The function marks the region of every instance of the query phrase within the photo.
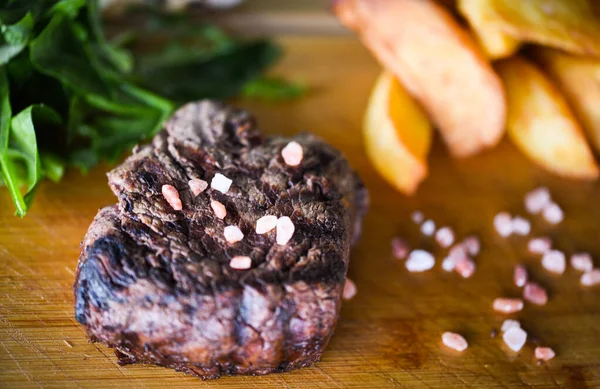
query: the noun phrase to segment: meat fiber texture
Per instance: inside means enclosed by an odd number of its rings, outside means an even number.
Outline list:
[[[202,101],[181,107],[149,145],[137,147],[126,161],[108,174],[109,185],[118,198],[118,204],[100,210],[83,239],[74,287],[76,319],[85,326],[90,338],[114,348],[121,364],[150,363],[168,367],[207,379],[223,375],[248,374],[254,375],[287,371],[312,364],[319,360],[333,332],[338,318],[351,244],[357,239],[368,200],[366,189],[340,152],[313,135],[303,134],[290,138],[262,137],[252,115],[214,101]],[[264,234],[255,233],[255,221],[264,215],[289,216],[295,225],[294,235],[286,245],[277,245],[275,230]],[[195,197],[187,183],[195,178],[210,182],[217,172],[233,180],[231,188],[224,194],[210,187]],[[292,140],[303,146],[304,158],[298,167],[287,166],[281,156],[281,149]],[[174,211],[160,192],[164,184],[174,185],[184,206],[181,211]],[[242,241],[231,244],[223,236],[224,226],[237,225],[245,235]],[[252,267],[246,270],[231,269],[230,258],[239,255],[252,257]],[[223,221],[210,208],[211,199],[226,205],[227,214]]]

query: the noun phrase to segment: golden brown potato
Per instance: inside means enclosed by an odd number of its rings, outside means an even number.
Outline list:
[[[583,179],[594,179],[598,177],[598,168],[580,126],[564,98],[547,76],[531,63],[519,57],[515,57],[498,62],[497,69],[505,85],[508,105],[507,130],[511,139],[527,156],[540,165],[553,172],[562,176]]]
[[[520,41],[502,31],[486,1],[476,0],[459,0],[458,5],[458,10],[468,21],[474,31],[480,46],[490,59],[497,59],[509,57],[515,53],[521,45]]]
[[[452,154],[459,157],[473,155],[488,147],[494,146],[500,139],[504,130],[506,109],[503,88],[499,79],[467,31],[457,24],[446,8],[430,0],[337,0],[334,9],[341,21],[358,32],[366,45],[389,71],[393,73],[426,111],[441,133]]]
[[[600,56],[600,19],[596,17],[588,0],[472,0],[465,2],[476,4],[476,8],[485,14],[486,23],[489,27],[507,34],[520,41],[536,43],[565,50],[571,53]]]
[[[581,122],[589,139],[599,153],[600,151],[600,60],[584,57],[569,55],[561,51],[545,48],[536,48],[535,53],[536,57],[553,79],[561,89]]]
[[[428,172],[426,158],[430,148],[432,135],[432,128],[425,114],[402,87],[392,74],[384,71],[376,82],[371,95],[365,117],[363,130],[366,150],[370,160],[381,175],[398,190],[406,194],[411,194],[415,192],[420,182],[426,178]]]

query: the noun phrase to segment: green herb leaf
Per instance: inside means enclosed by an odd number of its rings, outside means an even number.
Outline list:
[[[36,69],[40,72],[58,79],[72,89],[83,94],[95,94],[107,98],[111,97],[111,90],[102,76],[100,71],[95,67],[90,49],[84,36],[77,31],[76,24],[64,17],[58,15],[53,17],[50,23],[46,27],[30,45],[30,58]]]
[[[54,154],[48,153],[41,153],[41,162],[42,170],[45,176],[55,183],[59,182],[64,174],[65,170],[65,163],[63,159],[58,156]]]
[[[36,122],[40,129],[45,125],[59,125],[61,122],[60,116],[52,109],[41,105],[32,105],[13,117],[11,122],[10,141],[10,147],[14,150],[19,151],[23,157],[23,161],[27,169],[27,191],[24,197],[26,208],[22,210],[20,216],[24,216],[33,199],[38,184],[43,177],[43,174],[36,136]]]
[[[124,73],[130,73],[133,68],[133,57],[128,51],[120,49],[119,48],[108,43],[104,35],[101,23],[98,0],[87,0],[87,15],[90,29],[95,39],[96,43],[93,49],[96,51],[97,55],[104,59],[119,72]]]
[[[259,78],[249,81],[243,88],[242,95],[247,98],[254,98],[275,101],[294,99],[303,95],[306,90],[306,86],[303,84],[290,82],[280,78],[259,77]]]
[[[191,61],[183,63],[174,61],[174,64],[162,67],[146,65],[136,70],[143,86],[159,94],[178,102],[192,101],[202,98],[215,98],[224,99],[237,95],[246,83],[261,74],[264,69],[274,63],[281,54],[281,50],[269,41],[260,40],[255,42],[240,44],[233,49],[207,60]]]
[[[0,46],[0,65],[6,64],[11,59],[20,53],[24,49],[31,38],[33,32],[34,22],[32,15],[28,13],[19,21],[12,25],[2,25],[0,28],[4,42]]]

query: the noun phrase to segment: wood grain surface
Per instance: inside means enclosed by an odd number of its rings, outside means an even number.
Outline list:
[[[258,377],[228,377],[205,382],[163,368],[151,366],[118,366],[111,350],[97,344],[88,343],[82,327],[74,320],[72,286],[80,242],[98,208],[116,202],[106,183],[106,165],[85,176],[71,170],[61,184],[43,184],[31,213],[23,220],[16,218],[6,190],[0,193],[0,388],[461,388],[600,388],[600,288],[581,288],[578,274],[570,268],[563,276],[551,276],[541,268],[539,259],[526,254],[524,238],[501,239],[492,232],[492,216],[500,210],[523,214],[522,194],[540,184],[547,185],[558,203],[566,210],[566,219],[559,227],[551,227],[533,218],[534,234],[550,234],[558,248],[570,253],[576,250],[591,251],[600,266],[600,240],[598,225],[600,218],[600,184],[569,181],[553,177],[532,165],[506,141],[490,152],[465,160],[452,160],[437,138],[431,157],[431,175],[413,198],[403,197],[382,181],[370,165],[362,148],[361,121],[370,88],[380,68],[361,45],[351,38],[285,38],[287,56],[274,72],[306,81],[312,87],[309,95],[300,101],[282,104],[237,102],[255,112],[267,133],[291,134],[306,130],[319,134],[344,151],[369,187],[373,204],[364,224],[363,238],[353,251],[349,275],[358,285],[358,296],[343,305],[338,328],[320,364],[290,373]],[[492,312],[492,300],[499,296],[519,296],[520,292],[512,283],[513,266],[525,262],[534,278],[550,290],[550,302],[542,308],[528,304],[522,312],[514,316],[539,344],[554,347],[558,357],[539,366],[534,359],[532,341],[517,356],[503,347],[500,337],[492,338],[489,332],[499,328],[505,316]],[[476,232],[484,243],[476,274],[467,281],[440,269],[441,254],[430,239],[423,238],[409,218],[410,211],[418,208],[438,223],[454,226],[461,236]],[[412,275],[390,254],[390,239],[397,234],[405,236],[412,245],[436,251],[439,262],[432,271]],[[460,355],[442,347],[441,334],[449,330],[464,334],[471,346]]]

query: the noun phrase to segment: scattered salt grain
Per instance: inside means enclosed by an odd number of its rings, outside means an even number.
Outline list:
[[[252,265],[252,261],[250,257],[246,256],[234,256],[230,261],[230,267],[234,269],[241,270],[249,269]]]
[[[293,235],[295,230],[295,226],[290,218],[286,216],[278,218],[276,228],[277,228],[276,235],[276,241],[278,245],[285,245],[289,242]]]
[[[432,254],[424,250],[413,250],[409,255],[405,263],[407,270],[411,272],[421,272],[429,270],[434,266],[435,260]]]
[[[268,215],[262,217],[257,220],[255,230],[257,234],[264,234],[274,229],[277,225],[277,220],[278,220],[277,216],[272,215]]]
[[[528,251],[533,254],[543,254],[547,252],[551,249],[552,245],[550,238],[546,237],[540,237],[536,238],[529,239],[528,246]]]
[[[463,240],[462,244],[467,253],[473,256],[477,256],[479,253],[481,249],[481,245],[479,240],[476,236],[472,235],[467,237]]]
[[[396,237],[391,240],[392,252],[393,256],[397,259],[405,259],[409,252],[409,246],[407,242],[403,239],[399,237]]]
[[[244,235],[240,229],[236,226],[226,226],[224,229],[224,236],[227,242],[230,243],[235,243],[241,241],[244,237]]]
[[[421,231],[424,235],[428,236],[432,236],[435,232],[435,228],[436,228],[434,221],[430,219],[427,219],[421,226]]]
[[[454,258],[456,263],[456,261],[461,260],[468,257],[467,254],[466,250],[463,244],[455,244],[449,251],[449,256]]]
[[[531,230],[531,223],[526,219],[520,216],[515,216],[512,220],[512,230],[515,234],[519,235],[524,236],[530,235],[529,234]]]
[[[282,149],[281,154],[283,158],[285,163],[289,166],[299,166],[303,158],[303,147],[297,142],[293,141],[290,142]]]
[[[454,243],[455,237],[453,230],[449,227],[441,227],[435,234],[435,239],[436,241],[442,248],[446,248],[450,246]]]
[[[197,196],[203,192],[208,188],[208,184],[206,181],[199,179],[193,179],[188,182],[190,189],[194,195],[195,196]]]
[[[551,348],[545,347],[536,347],[535,352],[534,350],[535,357],[537,360],[546,361],[553,359],[555,357],[555,353]]]
[[[522,300],[518,298],[496,298],[493,302],[493,310],[504,313],[512,313],[517,312],[522,310],[524,305]]]
[[[548,300],[548,296],[546,290],[539,285],[533,282],[528,282],[525,286],[523,292],[523,297],[525,300],[537,305],[545,305]]]
[[[445,332],[442,336],[442,341],[444,345],[451,349],[461,352],[468,348],[468,344],[464,337],[459,334],[451,332]]]
[[[555,203],[549,203],[543,208],[542,215],[547,222],[551,224],[558,224],[564,220],[564,214],[561,208]]]
[[[525,343],[527,339],[527,334],[522,328],[512,327],[507,330],[503,335],[503,341],[512,351],[517,352],[521,350]]]
[[[524,201],[525,203],[525,208],[529,213],[534,214],[538,214],[545,206],[551,202],[551,197],[549,192],[547,188],[543,187],[540,187],[526,194]]]
[[[421,224],[423,221],[424,220],[424,216],[422,212],[417,210],[411,213],[411,217],[412,221],[416,224]]]
[[[212,188],[219,191],[224,194],[227,193],[231,186],[232,182],[232,180],[221,174],[220,173],[216,173],[211,182],[211,188]]]
[[[464,278],[469,278],[474,274],[476,267],[474,261],[469,258],[463,258],[455,263],[455,267],[454,270],[460,275]]]
[[[511,328],[521,328],[520,322],[516,320],[509,319],[505,319],[503,323],[501,329],[502,332],[506,332],[507,331]]]
[[[593,262],[590,254],[586,253],[576,253],[571,256],[570,261],[571,266],[576,270],[586,272],[590,272],[593,268]]]
[[[519,287],[523,287],[527,283],[528,277],[528,273],[525,266],[522,264],[520,264],[515,267],[514,272],[514,277],[513,277],[515,285]]]
[[[582,286],[592,286],[600,284],[600,269],[594,269],[590,271],[585,273],[581,276],[580,282]]]
[[[210,204],[211,207],[216,217],[220,219],[224,219],[225,218],[227,213],[226,208],[221,202],[214,200],[212,200]]]
[[[512,216],[506,212],[500,212],[494,217],[493,224],[495,229],[501,237],[507,237],[511,235],[513,231]]]
[[[455,258],[451,256],[447,256],[447,257],[443,259],[442,264],[442,269],[447,272],[450,272],[454,270],[455,268],[456,263]]]
[[[356,294],[357,292],[357,288],[355,284],[351,279],[347,278],[344,285],[343,292],[342,296],[344,300],[349,300],[353,298]]]
[[[175,187],[167,184],[162,186],[161,190],[163,195],[165,199],[173,209],[177,211],[182,210],[182,203],[179,196],[179,193]]]
[[[542,261],[542,265],[547,271],[552,272],[558,274],[564,274],[566,267],[566,260],[565,255],[563,252],[556,250],[550,250],[543,255]]]

